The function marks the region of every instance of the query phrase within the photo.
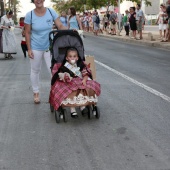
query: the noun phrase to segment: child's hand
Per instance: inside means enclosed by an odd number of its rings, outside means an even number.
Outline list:
[[[65,73],[64,78],[65,82],[69,82],[73,79],[72,78],[69,73]]]
[[[85,76],[82,81],[83,85],[86,86],[86,81],[87,83],[88,76]]]
[[[86,81],[88,80],[83,79],[82,82],[85,87],[86,85]]]

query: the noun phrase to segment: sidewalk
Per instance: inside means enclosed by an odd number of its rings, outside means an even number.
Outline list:
[[[150,46],[161,48],[169,49],[170,51],[170,42],[160,42],[162,41],[158,39],[159,37],[159,32],[157,31],[143,31],[143,39],[141,40],[131,39],[129,35],[129,37],[125,36],[125,32],[126,31],[122,30],[119,37],[119,35],[112,35],[108,34],[105,32],[102,33],[104,34],[99,34],[99,36],[104,37],[106,37],[122,41],[127,42],[138,44],[140,44]],[[89,35],[87,34],[92,34],[93,36],[93,33],[92,32],[88,33],[90,32],[84,32],[84,34]]]

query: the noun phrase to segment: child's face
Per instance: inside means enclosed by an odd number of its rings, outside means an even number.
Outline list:
[[[76,51],[72,51],[68,52],[66,59],[70,64],[75,64],[78,60],[78,55]]]

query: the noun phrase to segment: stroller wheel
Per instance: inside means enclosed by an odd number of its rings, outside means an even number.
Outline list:
[[[55,110],[55,117],[56,123],[60,123],[60,112],[59,112]]]
[[[50,103],[50,108],[52,114],[54,112],[54,108]]]
[[[67,114],[67,112],[64,108],[62,114],[63,112],[63,120],[66,124],[67,121],[67,117],[68,119]]]
[[[96,106],[94,106],[94,111],[96,112],[95,116],[97,120],[98,119],[100,118],[100,109]]]
[[[88,110],[88,119],[91,119],[93,115],[93,113],[91,105],[86,107],[89,109]]]

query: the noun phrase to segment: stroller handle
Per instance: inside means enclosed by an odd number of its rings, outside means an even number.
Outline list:
[[[54,38],[55,34],[60,33],[66,34],[70,33],[74,33],[73,32],[78,34],[79,33],[75,30],[54,30],[50,32],[49,35],[49,39],[51,43],[52,39],[51,35],[53,35]]]

